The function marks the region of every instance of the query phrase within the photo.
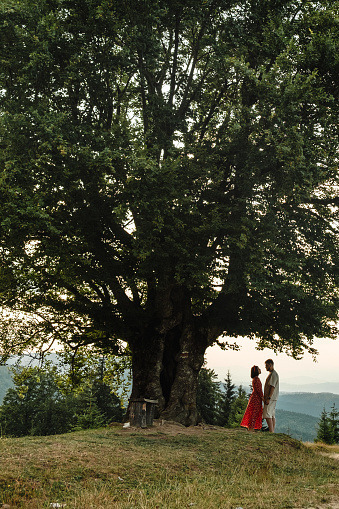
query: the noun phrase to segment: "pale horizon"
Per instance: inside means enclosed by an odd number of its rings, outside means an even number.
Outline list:
[[[256,342],[245,338],[239,338],[235,341],[242,347],[240,351],[227,350],[223,351],[216,345],[207,349],[206,356],[206,367],[214,370],[218,377],[219,381],[223,382],[229,370],[233,382],[237,384],[249,385],[251,381],[250,374],[250,368],[254,365],[258,365],[262,372],[260,377],[263,382],[266,377],[265,364],[265,359],[272,358],[275,364],[275,369],[279,374],[282,386],[286,384],[300,384],[302,392],[302,385],[314,383],[339,383],[339,340],[332,340],[327,338],[321,339],[316,339],[313,346],[318,350],[317,362],[314,362],[312,357],[309,353],[305,353],[303,359],[299,360],[295,360],[284,353],[275,354],[272,350],[266,348],[260,351],[255,349]]]

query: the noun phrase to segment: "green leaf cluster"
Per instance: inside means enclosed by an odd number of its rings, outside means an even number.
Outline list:
[[[117,352],[119,339],[132,345],[146,336],[151,329],[169,332],[171,321],[159,301],[178,287],[188,296],[192,323],[208,347],[222,334],[256,337],[261,348],[268,346],[298,358],[305,349],[313,353],[313,337],[336,337],[338,312],[338,54],[338,2],[265,1],[259,2],[214,0],[194,2],[74,0],[40,0],[36,3],[3,1],[0,12],[0,43],[2,48],[0,68],[0,306],[29,316],[33,329],[44,330],[71,347],[93,344]],[[4,352],[23,348],[23,343],[7,329]],[[25,343],[37,348],[44,338],[27,331]],[[19,319],[21,329],[28,324]]]

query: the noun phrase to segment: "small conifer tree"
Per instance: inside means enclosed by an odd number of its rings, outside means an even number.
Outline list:
[[[334,404],[330,413],[326,412],[325,407],[323,410],[320,417],[317,428],[317,436],[315,441],[323,442],[327,444],[332,444],[339,443],[339,413],[336,409]]]
[[[229,370],[228,372],[223,385],[225,392],[221,394],[220,405],[220,420],[219,424],[222,426],[227,427],[229,426],[229,421],[232,405],[236,397],[236,390],[235,386],[232,381],[231,376]]]
[[[248,402],[248,395],[245,389],[244,389],[241,384],[238,388],[236,397],[233,402],[231,406],[231,410],[229,420],[229,427],[235,427],[239,426],[247,406]]]
[[[198,380],[197,401],[197,406],[201,419],[208,424],[218,424],[220,418],[219,415],[219,403],[221,394],[220,391],[219,382],[216,381],[217,375],[214,370],[203,367],[200,371]]]
[[[339,442],[339,413],[335,406],[335,404],[334,403],[329,414],[329,424],[331,432],[332,433],[333,443],[338,444]]]

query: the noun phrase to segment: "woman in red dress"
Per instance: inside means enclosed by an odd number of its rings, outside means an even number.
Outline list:
[[[250,396],[248,404],[242,420],[240,425],[249,429],[249,430],[260,429],[262,428],[262,403],[264,400],[264,396],[262,390],[262,385],[258,375],[262,372],[258,366],[254,366],[251,368],[251,372],[252,384],[253,390]]]

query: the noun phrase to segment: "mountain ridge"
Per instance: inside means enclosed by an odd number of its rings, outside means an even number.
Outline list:
[[[287,383],[280,381],[280,393],[297,393],[301,392],[312,393],[330,393],[339,395],[339,382],[321,382],[317,381],[304,383]],[[244,382],[233,382],[237,386],[241,385],[246,388],[251,382],[242,383]]]
[[[303,414],[310,415],[319,419],[321,414],[324,409],[328,412],[330,411],[332,406],[335,405],[338,410],[339,408],[339,395],[325,392],[319,393],[295,392],[297,393],[280,393],[277,403],[277,409],[279,409]]]

